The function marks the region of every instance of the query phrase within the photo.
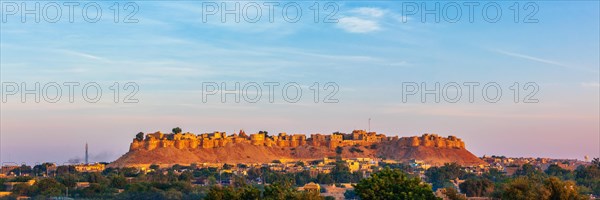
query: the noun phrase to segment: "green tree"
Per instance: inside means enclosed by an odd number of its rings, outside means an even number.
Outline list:
[[[242,194],[238,191],[237,191],[232,187],[216,186],[212,186],[207,194],[206,200],[215,200],[234,199],[240,199]]]
[[[516,176],[530,176],[539,175],[541,174],[539,169],[532,165],[528,163],[523,165],[522,165],[520,169],[517,169],[517,171],[515,173]]]
[[[344,198],[347,199],[358,199],[359,197],[353,189],[348,189],[350,190],[346,190],[346,192],[344,194]]]
[[[183,198],[183,193],[180,191],[175,190],[177,189],[168,189],[164,194],[164,199],[169,200],[179,200]]]
[[[600,168],[600,158],[593,158],[592,163],[594,165],[599,168]]]
[[[445,187],[447,188],[443,188],[443,194],[450,200],[467,200],[467,198],[463,195],[458,192],[454,187]]]
[[[549,200],[569,200],[586,199],[585,196],[580,195],[578,191],[578,188],[573,181],[561,181],[559,178],[555,177],[550,177],[544,181],[544,184],[549,191],[550,191],[550,195]]]
[[[109,177],[110,181],[110,186],[114,188],[123,189],[124,189],[127,183],[127,181],[125,177],[121,175],[111,175],[113,176]]]
[[[58,177],[57,176],[57,181],[58,181],[62,184],[69,188],[72,188],[76,186],[76,183],[78,178],[76,175],[72,174],[65,174]]]
[[[50,196],[60,196],[65,189],[65,186],[61,184],[57,181],[55,179],[49,178],[45,178],[36,182],[33,186],[35,191],[33,192],[33,196],[37,195]]]
[[[261,192],[258,188],[250,186],[247,185],[241,189],[241,196],[240,194],[241,199],[246,200],[257,200],[261,198]]]
[[[505,172],[499,170],[494,168],[491,168],[486,172],[482,174],[482,177],[486,179],[490,180],[495,183],[499,182],[503,182],[507,177]]]
[[[142,132],[140,132],[136,134],[136,140],[141,141],[144,139],[144,133]]]
[[[548,175],[551,176],[555,176],[565,180],[572,179],[574,178],[572,171],[565,169],[564,169],[559,166],[555,164],[551,164],[544,172]]]
[[[217,184],[217,181],[215,177],[214,176],[210,176],[207,178],[207,183],[208,181],[209,185],[213,185]]]
[[[337,155],[341,155],[343,152],[343,148],[339,146],[337,147],[336,147],[335,151]]]
[[[494,185],[492,181],[486,179],[478,178],[469,178],[459,185],[460,190],[464,193],[469,197],[482,197],[491,195],[493,191]]]
[[[425,173],[428,181],[432,184],[433,190],[437,190],[438,188],[442,188],[450,183],[449,181],[464,176],[466,172],[462,170],[461,166],[455,163],[447,163],[440,167],[432,167],[428,169]]]
[[[549,199],[551,192],[542,184],[540,180],[536,180],[525,176],[521,176],[511,180],[503,186],[503,188],[500,194],[502,199],[521,200],[532,200]]]
[[[431,186],[422,182],[420,178],[417,177],[411,178],[401,171],[397,169],[393,170],[386,168],[374,174],[370,177],[359,181],[357,185],[354,186],[356,192],[361,199],[377,200],[382,199],[391,200],[398,199],[439,199],[434,196]]]
[[[183,130],[179,127],[175,127],[177,128],[173,128],[172,131],[172,132],[178,134],[176,133],[181,133],[182,131]]]
[[[14,194],[21,195],[28,195],[32,190],[30,186],[26,183],[21,183],[14,185],[12,191],[10,191]]]
[[[582,166],[584,165],[580,166],[574,171],[576,183],[586,188],[589,191],[584,193],[591,193],[595,195],[600,195],[600,166],[596,165]]]
[[[160,166],[156,164],[153,164],[149,166],[149,168],[155,171],[158,171],[160,168]]]
[[[347,166],[345,162],[336,162],[335,167],[333,167],[330,174],[332,176],[336,183],[347,183],[352,182],[352,180],[353,178],[348,166]]]
[[[182,172],[179,176],[179,180],[182,181],[188,182],[192,180],[193,176],[192,172],[188,170],[189,171]]]

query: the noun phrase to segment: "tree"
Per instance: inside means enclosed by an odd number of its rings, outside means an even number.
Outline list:
[[[256,200],[260,199],[261,195],[261,191],[258,188],[250,186],[246,186],[241,189],[241,199],[248,200]]]
[[[181,181],[190,182],[192,180],[193,176],[192,172],[188,170],[184,172],[183,172],[180,174],[178,179]]]
[[[454,187],[445,187],[447,188],[443,188],[443,194],[450,200],[467,200],[467,198],[463,195],[458,192]]]
[[[35,165],[32,170],[33,170],[33,174],[36,176],[43,176],[41,175],[46,174],[48,168],[54,165],[50,163],[43,163],[39,165]]]
[[[223,163],[223,168],[224,170],[228,170],[233,169],[231,168],[235,165],[231,165],[226,163],[224,165]]]
[[[136,134],[136,140],[138,141],[142,141],[144,138],[144,133],[142,132],[138,132],[140,133]]]
[[[109,177],[110,181],[110,186],[114,188],[123,189],[124,189],[127,183],[127,181],[125,177],[121,175],[111,175],[113,176]]]
[[[569,200],[586,199],[585,196],[579,195],[578,188],[573,181],[561,181],[559,178],[555,177],[550,177],[544,181],[544,184],[549,191],[550,191],[550,195],[549,199],[552,200]]]
[[[492,181],[486,179],[476,178],[469,178],[459,185],[460,190],[464,193],[469,197],[480,197],[489,196],[493,191],[494,185]]]
[[[592,164],[598,166],[596,167],[600,168],[600,158],[593,158],[592,163]]]
[[[337,147],[336,147],[335,151],[337,155],[341,155],[343,151],[343,148],[339,146]]]
[[[20,183],[15,185],[14,184],[12,191],[13,194],[22,195],[28,195],[29,192],[30,194],[32,189],[28,184],[24,183]]]
[[[273,184],[272,184],[265,187],[263,195],[263,199],[270,200],[285,200],[289,199],[308,200],[323,200],[323,197],[319,196],[319,192],[302,192],[298,191],[294,188],[290,182],[278,182]]]
[[[506,173],[497,169],[493,168],[491,168],[486,172],[482,174],[482,177],[486,179],[490,180],[496,183],[499,182],[503,182],[507,177],[506,178]]]
[[[539,180],[535,180],[531,178],[524,176],[513,179],[504,185],[504,187],[500,193],[501,199],[522,200],[530,200],[549,199],[551,193]]]
[[[57,181],[55,179],[49,178],[45,178],[36,182],[33,186],[35,190],[33,193],[33,196],[37,195],[50,196],[57,196],[62,194],[61,190],[62,191],[65,190],[65,186],[61,184]]]
[[[350,190],[346,190],[346,192],[344,194],[344,198],[347,199],[358,199],[359,196],[356,193],[353,189],[348,189]]]
[[[338,183],[347,183],[352,182],[352,178],[353,178],[349,168],[346,164],[345,162],[336,162],[334,167],[332,169],[330,174],[337,184]]]
[[[420,178],[417,177],[411,178],[401,171],[397,169],[393,170],[386,168],[374,174],[370,177],[359,181],[357,185],[354,186],[356,192],[361,199],[383,200],[384,199],[388,200],[401,199],[439,199],[434,196],[432,188],[427,184],[422,182]]]
[[[595,165],[583,166],[584,165],[580,166],[574,171],[575,177],[577,184],[587,188],[588,192],[585,193],[591,193],[595,195],[600,195],[600,166]]]
[[[516,176],[529,176],[540,175],[540,170],[539,170],[534,166],[530,164],[527,163],[527,164],[522,165],[520,169],[517,169],[517,171],[515,173]]]
[[[158,171],[160,169],[159,165],[155,164],[153,164],[149,166],[149,168],[155,171]]]
[[[562,179],[571,179],[573,178],[573,174],[572,171],[565,169],[564,169],[559,166],[555,164],[551,164],[544,172],[548,175],[550,176],[554,176],[558,177]]]
[[[77,176],[72,174],[65,174],[58,177],[57,176],[57,181],[58,181],[62,184],[69,188],[71,188],[75,187],[78,180],[77,181]]]
[[[447,163],[443,165],[445,166],[437,167],[432,167],[428,169],[425,173],[425,175],[427,178],[428,182],[432,183],[433,190],[437,190],[438,188],[442,188],[446,185],[449,184],[449,180],[453,180],[457,178],[459,178],[465,175],[465,171],[462,170],[461,166],[455,163]]]
[[[268,131],[259,131],[259,134],[264,134],[266,139],[268,136],[269,138],[269,134]]]
[[[179,127],[175,127],[177,128],[173,128],[172,131],[173,133],[178,134],[176,133],[181,133],[182,131],[183,130]]]

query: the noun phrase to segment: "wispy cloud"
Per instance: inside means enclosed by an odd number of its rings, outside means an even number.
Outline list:
[[[348,32],[355,33],[366,33],[376,31],[381,29],[377,21],[372,20],[368,20],[355,17],[344,17],[339,19],[338,27]]]
[[[90,54],[76,51],[68,50],[63,50],[61,51],[67,54],[79,57],[93,60],[106,61],[106,59],[105,58]]]
[[[524,54],[511,52],[497,49],[496,48],[495,52],[505,55],[524,59],[541,63],[567,68],[581,70],[592,72],[598,72],[592,70],[573,66],[569,65],[556,61],[548,59],[536,57]]]
[[[347,16],[344,16],[339,19],[337,26],[342,29],[348,32],[353,33],[367,33],[376,31],[381,30],[380,21],[386,13],[386,11],[382,9],[373,7],[360,7],[351,10],[347,12]]]
[[[365,16],[372,17],[377,17],[375,18],[382,17],[385,13],[385,11],[381,9],[377,8],[369,7],[360,7],[362,8],[357,8],[350,11],[350,12]]]
[[[598,82],[583,82],[579,85],[581,85],[581,87],[588,88],[598,88],[600,87],[600,83]]]

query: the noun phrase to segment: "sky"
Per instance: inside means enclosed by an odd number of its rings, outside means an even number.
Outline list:
[[[445,136],[454,135],[464,140],[467,148],[477,156],[490,155],[584,159],[585,155],[600,158],[600,38],[600,6],[598,1],[482,2],[470,7],[462,2],[332,1],[268,1],[137,1],[133,2],[99,1],[78,2],[69,15],[69,6],[77,2],[57,1],[39,1],[39,8],[35,11],[35,1],[1,1],[0,72],[2,99],[0,106],[0,163],[29,163],[82,161],[85,143],[89,144],[91,162],[112,161],[128,151],[130,142],[138,132],[170,132],[174,126],[196,134],[217,131],[236,132],[243,128],[248,134],[264,130],[273,133],[315,133],[350,132],[355,129],[367,129],[392,136],[409,136],[433,133]],[[236,102],[236,92],[241,100]]]

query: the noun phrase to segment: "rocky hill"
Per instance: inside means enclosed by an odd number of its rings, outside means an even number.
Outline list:
[[[130,145],[130,151],[112,163],[107,167],[145,166],[151,164],[169,165],[176,164],[188,165],[192,163],[266,163],[276,160],[313,160],[336,156],[340,149],[342,158],[358,158],[362,157],[391,159],[400,161],[417,160],[422,160],[426,163],[436,165],[452,162],[465,166],[484,164],[484,162],[465,149],[464,141],[453,136],[443,137],[433,134],[425,134],[421,136],[405,137],[387,137],[381,134],[356,130],[349,134],[335,133],[329,135],[313,134],[308,138],[302,134],[287,135],[286,133],[281,133],[276,136],[269,136],[267,132],[247,135],[242,131],[238,134],[229,135],[221,132],[208,133],[196,135],[191,133],[163,134],[159,132],[136,137]]]

